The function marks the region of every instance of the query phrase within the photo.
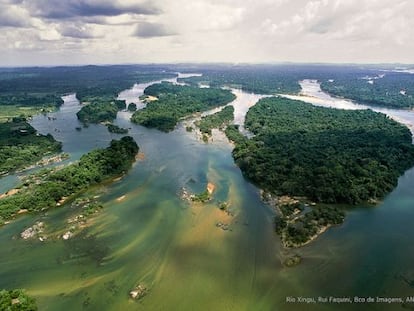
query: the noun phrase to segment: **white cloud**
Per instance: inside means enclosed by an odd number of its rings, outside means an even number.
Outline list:
[[[54,60],[68,59],[69,50],[71,54],[70,59],[85,63],[94,62],[150,62],[195,61],[263,62],[292,61],[307,62],[414,62],[414,19],[410,16],[414,9],[414,2],[407,0],[302,0],[289,1],[285,0],[192,0],[155,0],[138,2],[134,0],[71,0],[64,2],[53,0],[57,6],[47,9],[45,0],[0,0],[0,25],[3,34],[0,38],[0,52],[10,55],[15,51],[31,49],[38,52],[33,54],[33,60],[48,62],[47,53],[55,55]],[[61,19],[54,18],[60,15],[65,17]]]

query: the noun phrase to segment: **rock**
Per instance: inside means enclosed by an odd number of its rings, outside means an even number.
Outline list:
[[[300,264],[302,260],[302,257],[298,255],[293,255],[285,260],[283,264],[287,267],[292,267],[296,266]]]
[[[63,240],[67,240],[71,238],[73,235],[74,234],[70,231],[69,231],[65,233],[62,237]]]
[[[221,222],[217,222],[219,223],[216,223],[216,227],[220,228],[225,231],[229,230],[229,225]]]
[[[21,233],[21,238],[25,239],[29,239],[34,237],[38,234],[42,232],[43,232],[44,227],[44,223],[42,222],[38,222],[33,225],[33,226],[26,229]]]
[[[140,284],[136,287],[129,293],[131,298],[136,300],[140,299],[145,296],[148,293],[148,289],[142,284]]]

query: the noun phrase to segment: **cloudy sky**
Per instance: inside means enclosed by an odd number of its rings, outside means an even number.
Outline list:
[[[389,62],[414,63],[414,0],[211,0],[0,0],[0,66],[32,65],[83,64],[169,62],[252,62],[256,63],[273,62],[337,62],[376,63]]]

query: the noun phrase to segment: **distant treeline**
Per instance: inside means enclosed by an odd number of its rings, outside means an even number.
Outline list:
[[[118,65],[114,66],[93,66],[41,68],[43,67],[0,69],[0,105],[46,106],[62,104],[61,96],[68,93],[76,93],[78,98],[83,101],[90,101],[97,97],[112,100],[116,97],[119,92],[130,87],[135,83],[143,83],[160,79],[176,77],[176,73],[165,72],[165,67],[153,65]]]
[[[377,73],[370,73],[370,76],[352,75],[342,75],[330,80],[323,80],[321,84],[322,90],[334,95],[351,99],[363,103],[376,106],[384,106],[394,108],[410,108],[414,107],[414,75],[406,73],[379,72]]]
[[[304,64],[300,65],[201,65],[197,68],[192,66],[191,70],[202,73],[202,77],[191,77],[178,80],[195,85],[202,83],[215,87],[224,85],[243,89],[248,92],[260,94],[278,94],[282,93],[295,94],[301,91],[299,81],[305,79],[315,79],[321,82],[321,88],[330,94],[355,100],[366,104],[396,108],[405,108],[414,107],[414,74],[392,72],[390,67],[339,65],[309,65]]]

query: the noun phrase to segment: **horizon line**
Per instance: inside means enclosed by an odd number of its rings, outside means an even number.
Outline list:
[[[399,66],[397,65],[406,66],[414,66],[414,63],[390,62],[368,62],[364,63],[352,62],[295,62],[291,61],[273,62],[204,62],[145,62],[137,63],[133,62],[129,63],[94,63],[62,64],[46,65],[48,64],[39,65],[35,64],[31,65],[0,65],[0,68],[45,68],[68,67],[105,66],[123,66],[146,65],[146,66],[153,65],[165,65],[163,66],[172,65],[220,65],[235,66],[242,65],[240,66],[257,65],[267,65],[271,66],[290,65],[301,65],[342,66]]]

